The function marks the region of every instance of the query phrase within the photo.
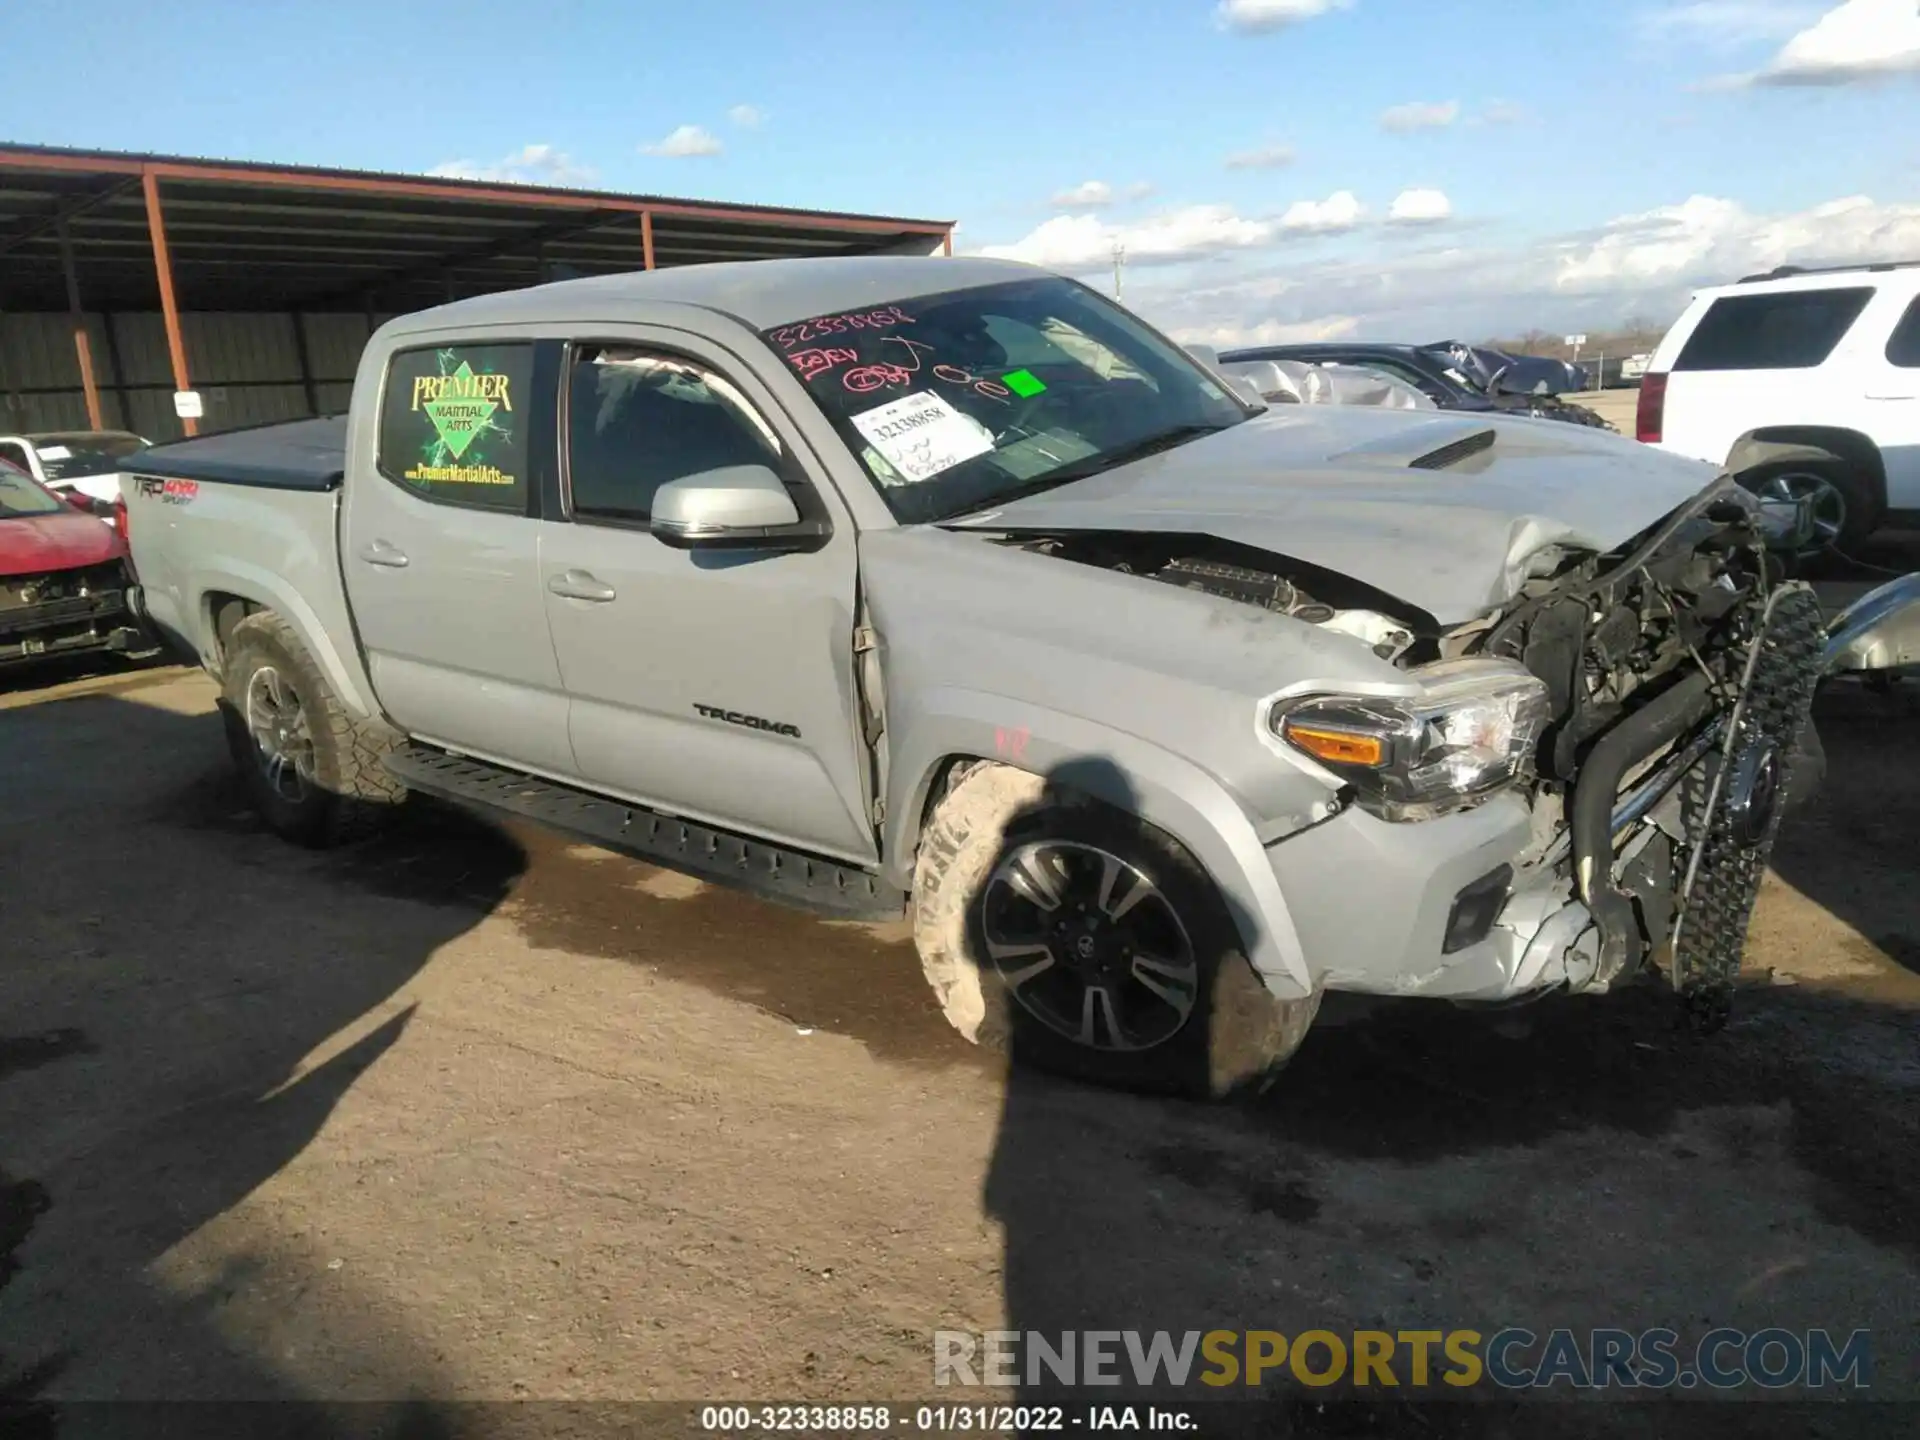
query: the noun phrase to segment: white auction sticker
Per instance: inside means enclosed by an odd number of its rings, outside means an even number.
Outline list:
[[[921,482],[964,462],[993,450],[994,442],[983,426],[963,415],[933,392],[917,392],[851,417],[854,425],[880,455],[908,481]]]

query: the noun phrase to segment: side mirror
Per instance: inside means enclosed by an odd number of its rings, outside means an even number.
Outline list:
[[[654,494],[650,531],[664,543],[679,548],[772,548],[818,535],[818,526],[803,525],[799,510],[780,477],[765,465],[739,465],[705,471],[663,484]]]

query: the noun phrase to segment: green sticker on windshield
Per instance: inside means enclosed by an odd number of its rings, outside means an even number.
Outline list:
[[[1047,387],[1043,381],[1026,369],[1021,369],[1002,376],[1002,383],[1019,396],[1023,398],[1030,398],[1044,392]]]

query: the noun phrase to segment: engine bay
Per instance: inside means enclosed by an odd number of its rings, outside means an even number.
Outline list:
[[[1358,638],[1383,658],[1404,665],[1439,658],[1437,628],[1429,618],[1365,584],[1302,562],[1284,561],[1284,571],[1275,565],[1280,558],[1256,549],[1203,535],[1084,533],[1009,537],[1005,544],[1124,574],[1131,574],[1253,606]]]

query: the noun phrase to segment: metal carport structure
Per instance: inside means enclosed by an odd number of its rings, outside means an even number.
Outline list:
[[[214,420],[242,424],[340,409],[360,346],[379,319],[450,300],[561,278],[720,260],[863,253],[951,253],[951,222],[696,201],[510,183],[0,144],[0,386],[8,411],[0,430],[119,425],[159,437],[174,425],[197,434],[195,420],[173,421],[173,392],[205,391],[242,398]]]

